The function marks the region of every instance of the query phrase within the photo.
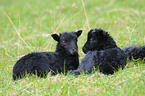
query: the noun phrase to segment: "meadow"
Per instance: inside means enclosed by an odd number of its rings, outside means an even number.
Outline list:
[[[50,96],[83,96],[85,95],[92,96],[143,96],[145,93],[145,66],[144,62],[137,61],[137,62],[132,61],[127,63],[125,70],[120,70],[114,74],[108,76],[104,75],[99,72],[95,72],[94,74],[75,76],[59,74],[55,76],[48,75],[46,79],[41,79],[34,76],[19,80],[15,83],[12,79],[12,70],[14,65],[17,60],[28,53],[33,52],[55,51],[56,43],[51,36],[52,33],[56,33],[76,31],[80,29],[83,30],[83,34],[79,37],[78,42],[80,61],[85,55],[82,51],[82,47],[86,41],[87,37],[87,33],[90,29],[97,28],[101,28],[108,32],[114,39],[120,48],[124,48],[128,46],[141,46],[145,44],[145,0],[80,0],[18,0],[0,0],[0,96],[17,96],[19,95],[26,96],[30,95],[35,96],[45,95]]]

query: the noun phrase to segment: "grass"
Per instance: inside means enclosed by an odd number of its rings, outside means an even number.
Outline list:
[[[75,31],[80,29],[85,30],[81,36],[78,41],[80,60],[85,56],[81,49],[86,40],[87,33],[89,30],[89,28],[102,28],[110,33],[116,42],[118,46],[122,48],[133,45],[138,46],[145,44],[145,6],[144,8],[145,1],[143,0],[104,0],[45,0],[31,0],[27,1],[21,0],[0,0],[0,64],[0,96],[7,95],[46,95],[55,96],[64,95],[68,95],[72,96],[77,95],[79,96],[88,95],[125,96],[143,96],[145,93],[145,65],[140,62],[128,62],[126,68],[117,72],[111,76],[106,76],[98,72],[88,75],[82,75],[77,77],[71,76],[64,76],[63,74],[59,74],[55,76],[49,76],[45,79],[39,79],[34,76],[19,80],[15,83],[12,79],[12,70],[15,63],[18,59],[24,55],[33,51],[54,51],[55,49],[56,42],[51,38],[50,34],[54,33],[67,32]],[[76,4],[77,8],[71,6],[74,2]],[[16,33],[16,29],[20,35],[20,36]],[[10,19],[7,19],[9,15]],[[26,43],[25,45],[24,40]]]

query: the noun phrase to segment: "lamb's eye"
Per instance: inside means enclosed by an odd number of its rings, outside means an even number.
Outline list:
[[[66,41],[62,41],[63,44],[66,44]]]
[[[88,41],[92,42],[93,40],[93,38],[92,38]]]

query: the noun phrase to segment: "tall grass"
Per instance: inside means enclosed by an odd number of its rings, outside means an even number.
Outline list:
[[[124,70],[120,70],[113,75],[107,76],[97,72],[93,74],[87,75],[84,74],[76,77],[68,75],[69,76],[64,76],[63,74],[59,74],[55,76],[49,76],[45,79],[41,79],[34,76],[19,80],[15,83],[12,79],[12,70],[15,63],[19,58],[33,51],[54,51],[56,43],[50,36],[53,33],[68,32],[75,31],[80,29],[84,30],[83,34],[79,37],[78,44],[79,48],[80,60],[85,56],[81,49],[86,40],[87,33],[89,29],[96,28],[102,28],[107,31],[115,40],[118,46],[122,48],[133,45],[138,46],[145,44],[145,6],[144,8],[145,1],[143,0],[104,0],[45,0],[31,0],[27,1],[21,0],[1,0],[0,3],[0,67],[0,95],[50,95],[68,95],[72,96],[77,95],[81,96],[86,95],[104,95],[108,96],[112,95],[117,96],[143,96],[145,93],[145,66],[143,62],[127,62],[127,66]]]

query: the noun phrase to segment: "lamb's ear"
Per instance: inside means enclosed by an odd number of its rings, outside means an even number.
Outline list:
[[[104,38],[109,36],[108,32],[102,31],[104,30],[100,30],[97,32],[97,36],[100,38]]]
[[[78,30],[76,33],[77,36],[79,37],[82,33],[83,30]]]
[[[60,39],[60,37],[56,34],[55,34],[50,35],[52,36],[54,40],[59,41]]]
[[[101,29],[97,30],[97,33],[96,31],[97,36],[101,37],[105,35],[104,34],[103,30],[99,30]]]

